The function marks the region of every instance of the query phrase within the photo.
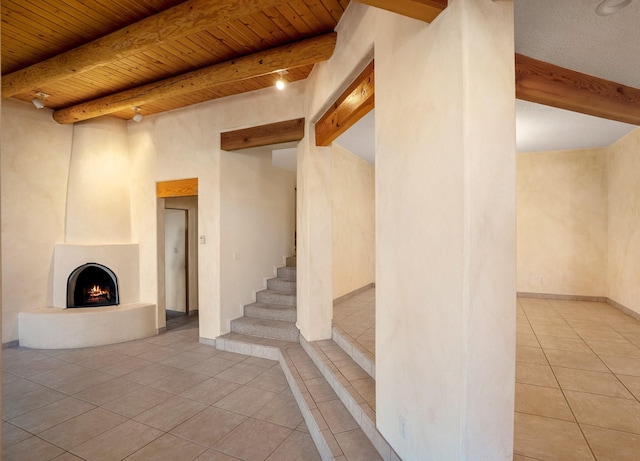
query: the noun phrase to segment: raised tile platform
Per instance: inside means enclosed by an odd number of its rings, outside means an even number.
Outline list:
[[[60,308],[43,308],[19,312],[19,346],[40,349],[64,349],[90,347],[117,343],[149,337],[156,334],[156,305],[144,303],[129,303],[116,306],[105,306],[101,307],[64,309]]]

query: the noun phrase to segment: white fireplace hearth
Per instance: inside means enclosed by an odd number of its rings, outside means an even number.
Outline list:
[[[78,348],[109,344],[145,338],[156,334],[156,305],[140,301],[138,244],[112,244],[96,245],[58,244],[55,248],[52,279],[53,306],[20,312],[19,317],[19,342],[21,346],[34,348],[53,349]],[[68,309],[67,282],[69,277],[75,269],[87,263],[95,263],[108,267],[117,277],[120,305]]]

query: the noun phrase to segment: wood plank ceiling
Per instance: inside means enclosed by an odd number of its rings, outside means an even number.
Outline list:
[[[39,91],[48,94],[44,104],[55,111],[74,107],[137,88],[225,62],[230,64],[242,57],[250,57],[274,48],[293,44],[332,32],[348,4],[349,0],[158,0],[2,0],[1,56],[2,60],[3,98],[12,97],[30,102]],[[213,99],[273,86],[279,75],[271,70],[264,72],[256,71],[254,76],[186,93],[178,92],[159,99],[151,99],[140,106],[140,113],[146,115],[171,110]],[[306,78],[312,70],[314,59],[301,59],[287,64],[285,80],[292,82]],[[77,48],[107,36],[119,38],[116,43],[110,43],[109,53],[101,60],[99,51],[89,45],[79,54]],[[52,58],[63,74],[52,78],[33,78],[46,75],[36,65]],[[78,56],[88,54],[101,65],[75,68]],[[122,119],[131,119],[134,114],[132,105],[110,113]],[[28,81],[16,93],[8,86],[8,82]],[[62,54],[76,49],[75,61]],[[155,26],[140,29],[143,20]]]

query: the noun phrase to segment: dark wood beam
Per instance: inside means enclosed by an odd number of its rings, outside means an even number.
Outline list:
[[[221,1],[201,0],[191,0],[159,13],[91,42],[10,74],[1,76],[2,98],[6,98],[30,91],[72,75],[90,70],[147,50],[165,43],[205,29],[211,28],[282,3],[284,0],[225,0]]]
[[[640,89],[630,87],[614,82],[578,72],[525,56],[517,53],[515,57],[516,83],[516,97],[519,99],[631,124],[640,125]]]
[[[358,2],[383,9],[429,23],[430,23],[448,6],[448,0],[357,0]]]
[[[296,141],[300,141],[304,136],[304,132],[305,118],[296,119],[280,122],[221,133],[221,149],[227,151],[231,151],[276,144]]]
[[[315,125],[316,146],[328,146],[338,137],[352,126],[375,107],[374,62],[372,61],[354,81],[338,98],[326,112],[322,116]]]
[[[332,32],[323,35],[275,48],[204,68],[188,73],[142,86],[59,110],[53,113],[54,120],[62,124],[85,120],[146,104],[160,99],[178,96],[204,89],[265,75],[284,69],[310,65],[330,58],[336,45],[336,33]]]

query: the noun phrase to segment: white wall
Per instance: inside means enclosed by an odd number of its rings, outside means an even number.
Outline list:
[[[306,125],[305,129],[306,137],[298,144],[297,161],[297,186],[298,190],[297,215],[297,325],[306,340],[330,339],[331,335],[331,323],[333,311],[332,212],[332,190],[331,147],[316,147],[314,123],[341,92],[345,90],[349,85],[373,58],[373,45],[376,28],[376,19],[383,14],[382,10],[365,6],[356,2],[351,2],[336,29],[338,33],[336,48],[330,60],[317,64],[307,80],[308,90],[305,95]]]
[[[376,40],[376,377],[377,426],[403,460],[512,460],[515,341],[515,119],[512,3],[500,1],[455,0],[430,26],[402,17],[375,26],[381,40]],[[400,432],[401,418],[406,421],[406,438]]]
[[[519,292],[542,293],[603,297],[607,295],[607,149],[602,149],[578,150],[523,153],[517,155],[517,251],[518,257],[517,276]]]
[[[443,15],[430,25],[352,2],[338,26],[338,42],[331,60],[317,65],[308,81],[307,120],[314,121],[367,62],[375,43],[376,71],[376,311],[377,426],[404,461],[431,459],[512,459],[512,445],[515,348],[515,118],[512,2],[504,1],[453,0]],[[336,179],[331,176],[330,149],[316,147],[311,125],[298,150],[298,325],[307,341],[330,337],[332,279],[332,227],[331,198]],[[408,422],[406,439],[400,433],[400,416]]]
[[[222,328],[226,333],[229,329],[229,321],[243,315],[242,306],[255,301],[255,292],[266,288],[265,279],[276,276],[275,268],[284,265],[284,259],[292,254],[294,241],[293,228],[295,205],[295,172],[272,166],[270,149],[264,148],[221,153],[221,288]]]
[[[332,143],[332,202],[333,206],[332,221],[333,245],[333,298],[335,299],[375,282],[375,167],[338,144]]]
[[[141,299],[156,304],[158,297],[158,259],[156,182],[187,178],[198,178],[198,235],[204,235],[207,242],[198,248],[199,309],[200,336],[212,340],[223,332],[222,298],[221,219],[221,189],[222,153],[220,149],[220,132],[296,118],[304,117],[303,106],[304,82],[288,85],[286,92],[281,92],[271,88],[191,106],[187,108],[146,117],[139,123],[128,123],[131,178],[132,239],[140,244],[140,267]],[[159,318],[158,328],[163,327],[163,319]]]
[[[98,244],[131,242],[131,230],[128,157],[127,122],[113,117],[102,117],[75,124],[67,195],[66,226],[65,243]]]
[[[186,299],[187,295],[186,286],[186,258],[187,254],[186,247],[187,212],[185,210],[169,209],[165,209],[165,276],[166,298],[166,309],[181,312],[186,312]]]
[[[640,128],[635,130],[608,148],[608,297],[614,301],[640,314],[640,166]]]
[[[2,155],[0,167],[1,180],[2,266],[2,290],[3,342],[18,340],[18,311],[44,307],[52,304],[52,260],[55,244],[64,242],[66,195],[74,127],[70,125],[61,126],[54,122],[48,109],[37,110],[29,103],[5,99],[2,103]]]

